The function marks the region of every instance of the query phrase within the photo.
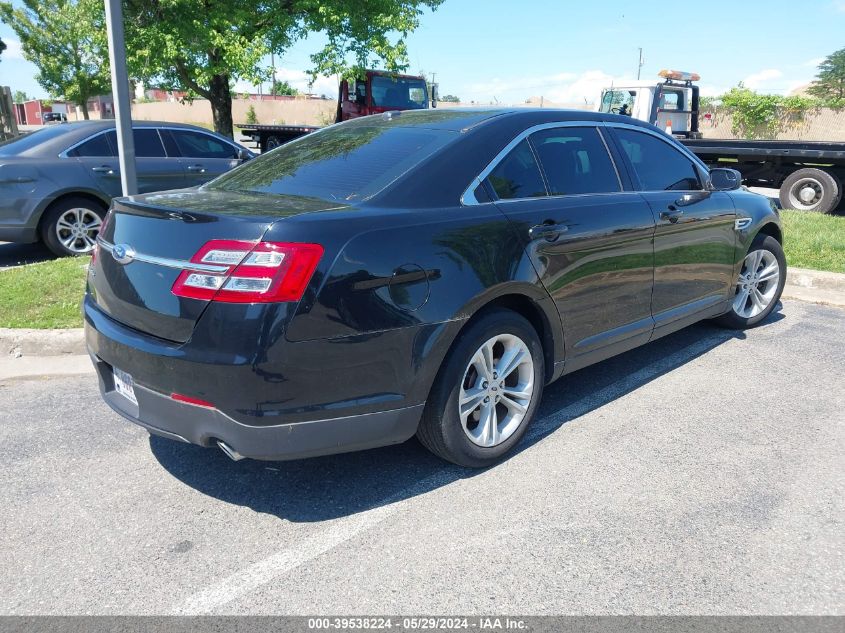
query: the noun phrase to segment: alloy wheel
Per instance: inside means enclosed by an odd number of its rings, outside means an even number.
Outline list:
[[[489,448],[503,443],[517,430],[527,414],[535,389],[534,364],[532,354],[524,341],[513,334],[502,334],[489,339],[473,355],[463,375],[458,403],[461,425],[468,438],[476,445]]]
[[[75,254],[83,254],[91,252],[95,245],[96,239],[102,224],[101,218],[93,210],[82,208],[73,208],[64,212],[58,219],[55,226],[56,235],[60,243],[69,251]]]
[[[764,249],[757,249],[749,252],[745,259],[738,279],[733,307],[734,313],[743,318],[752,318],[760,314],[769,307],[776,295],[780,279],[780,267],[774,254]]]

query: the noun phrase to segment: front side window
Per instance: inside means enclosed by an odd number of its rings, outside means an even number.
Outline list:
[[[489,175],[487,180],[499,199],[507,199],[541,197],[547,194],[540,170],[532,150],[527,140],[523,140],[501,161],[497,165]]]
[[[182,157],[204,159],[228,159],[237,158],[237,153],[234,147],[208,134],[186,130],[170,130]]]
[[[641,190],[648,191],[677,190],[700,190],[702,187],[697,170],[693,162],[682,152],[668,143],[650,134],[626,129],[616,129],[616,134],[625,153],[629,159],[640,182]]]
[[[636,91],[632,90],[616,89],[614,90],[608,90],[603,93],[600,108],[600,112],[607,113],[613,113],[632,114],[636,96]]]
[[[377,107],[394,108],[403,110],[410,109],[424,109],[427,104],[427,91],[425,81],[420,79],[402,78],[396,78],[374,75],[371,80],[372,105]]]
[[[540,162],[548,184],[550,195],[583,194],[616,192],[620,191],[620,183],[610,157],[598,131],[594,128],[565,127],[545,130],[534,133],[530,138]]]

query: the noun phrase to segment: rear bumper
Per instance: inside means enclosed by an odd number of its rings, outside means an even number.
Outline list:
[[[236,355],[233,349],[214,349],[207,341],[178,344],[151,337],[109,319],[87,296],[84,304],[86,345],[97,370],[102,397],[118,414],[158,435],[203,446],[216,446],[220,440],[244,457],[271,460],[284,460],[360,450],[404,442],[415,434],[424,406],[424,398],[416,400],[385,390],[386,381],[398,382],[394,366],[382,367],[385,357],[401,359],[393,347],[364,356],[373,360],[350,370],[349,345],[333,345],[337,359],[323,342],[290,344],[282,340],[264,355],[276,358],[275,364],[262,364]],[[113,367],[132,374],[137,404],[115,391]],[[215,407],[198,406],[171,399],[174,392],[211,401]],[[353,388],[366,395],[326,405],[326,398]]]
[[[423,405],[346,417],[285,424],[274,426],[251,426],[240,423],[216,409],[174,401],[169,396],[135,384],[136,405],[115,391],[111,365],[92,355],[97,372],[102,396],[112,409],[130,421],[143,427],[153,434],[184,442],[210,447],[222,441],[243,457],[265,460],[286,460],[360,450],[404,442],[415,433],[422,411]]]

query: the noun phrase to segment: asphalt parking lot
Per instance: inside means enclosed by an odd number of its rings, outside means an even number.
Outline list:
[[[288,463],[232,462],[220,452],[154,438],[116,416],[99,400],[93,375],[0,381],[0,467],[5,476],[0,496],[4,548],[0,549],[1,614],[166,614],[170,613],[331,614],[413,613],[514,614],[842,614],[845,591],[844,495],[845,350],[843,310],[788,300],[763,326],[743,334],[702,324],[565,378],[547,389],[541,412],[519,454],[490,470],[474,472],[447,465],[427,453],[416,441],[373,451]]]

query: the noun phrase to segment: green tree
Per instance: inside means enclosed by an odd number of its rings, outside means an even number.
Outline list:
[[[287,81],[276,81],[271,89],[271,95],[287,95],[294,96],[299,95],[299,91],[294,87]]]
[[[387,70],[400,71],[407,67],[406,36],[417,27],[424,8],[436,8],[444,0],[286,0],[282,2],[266,0],[126,0],[125,20],[130,64],[134,75],[145,80],[154,80],[170,88],[183,88],[210,101],[215,131],[231,137],[233,133],[231,87],[238,78],[254,84],[268,79],[269,72],[262,60],[270,51],[280,56],[295,42],[314,32],[323,33],[327,44],[312,56],[312,77],[322,74],[340,74],[351,78],[378,59]]]
[[[29,97],[25,92],[20,90],[16,90],[13,94],[13,103],[23,103],[31,99]]]
[[[845,47],[829,55],[818,67],[819,71],[816,79],[806,92],[825,101],[836,103],[838,105],[845,103]]]
[[[459,97],[449,94],[451,95],[445,95],[439,98],[439,101],[444,102],[459,103],[460,101]]]
[[[0,18],[11,26],[20,40],[24,57],[38,67],[36,81],[53,96],[73,102],[81,108],[84,118],[88,119],[87,101],[90,97],[111,92],[103,0],[22,0],[18,7],[7,1],[0,1]]]
[[[257,124],[258,122],[257,114],[256,114],[254,106],[251,103],[247,110],[246,115],[246,124]]]
[[[7,48],[6,44],[0,38],[0,56],[2,56],[2,52]]]

